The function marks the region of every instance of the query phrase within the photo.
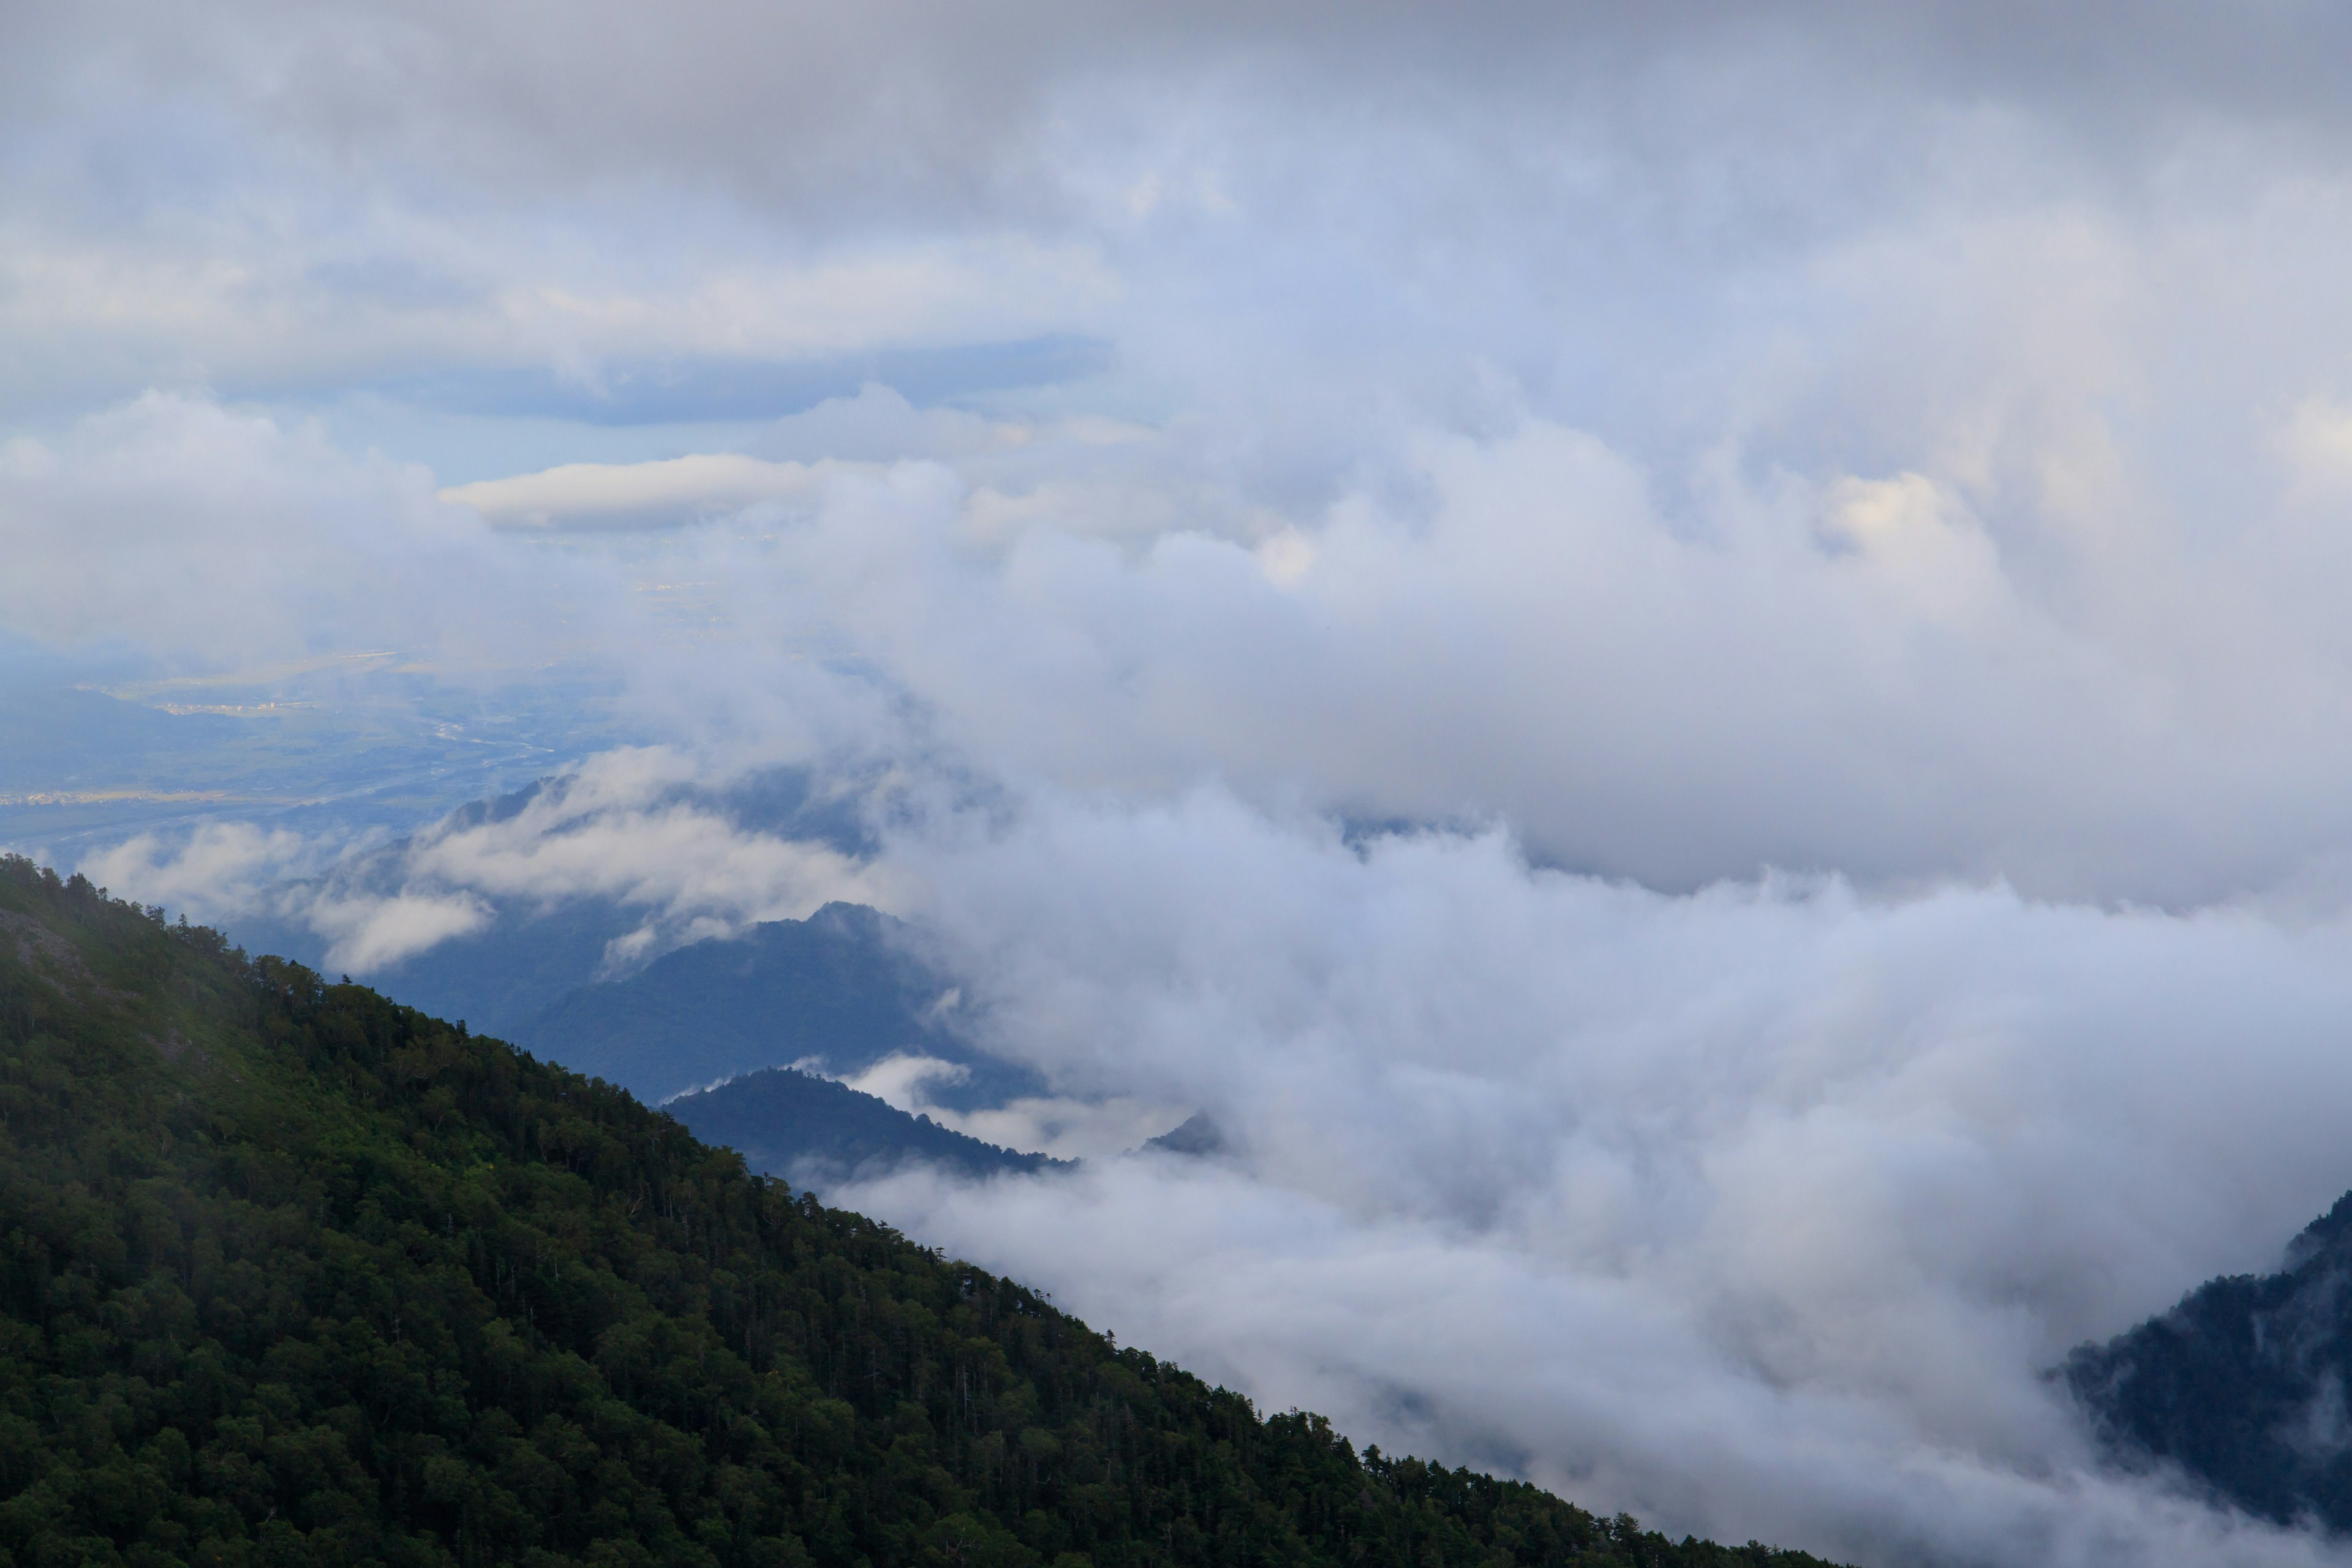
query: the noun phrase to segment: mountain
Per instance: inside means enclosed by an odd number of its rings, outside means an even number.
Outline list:
[[[1515,1482],[1355,1448],[1318,1415],[1261,1415],[1243,1398],[1089,1331],[1030,1291],[763,1178],[624,1092],[279,959],[249,960],[208,929],[178,925],[14,858],[0,859],[0,1563],[281,1565],[656,1564],[696,1568],[1199,1568],[1264,1562],[1313,1568],[1518,1568],[1811,1563],[1801,1554],[1670,1541]]]
[[[745,1072],[810,1060],[836,1074],[852,1074],[896,1053],[940,1058],[961,1068],[961,1082],[937,1085],[945,1103],[997,1103],[1037,1087],[1026,1073],[974,1053],[935,1021],[948,989],[915,955],[903,925],[870,908],[833,902],[803,920],[758,923],[733,938],[701,942],[669,952],[626,978],[585,985],[562,996],[513,1033],[516,1042],[577,1071],[603,1077],[647,1099],[659,1100]]]
[[[2079,1347],[2061,1372],[2116,1458],[2132,1466],[2168,1463],[2250,1513],[2287,1524],[2309,1514],[2335,1531],[2352,1530],[2352,1409],[2347,1409],[2347,1382],[2352,1380],[2352,1193],[2292,1242],[2281,1272],[2217,1279],[2193,1291],[2168,1312],[2101,1345]]]
[[[532,1020],[593,982],[608,945],[640,926],[642,915],[605,900],[580,900],[544,910],[501,910],[484,931],[441,943],[375,972],[370,978],[380,988],[414,999],[414,1005],[438,1016],[466,1020],[480,1031],[520,1039],[529,1031]]]
[[[1207,1157],[1228,1152],[1230,1146],[1220,1125],[1205,1111],[1197,1112],[1169,1131],[1148,1141],[1141,1146],[1143,1150],[1184,1156]]]
[[[754,1073],[667,1102],[663,1108],[707,1142],[732,1147],[753,1170],[789,1178],[796,1187],[825,1186],[847,1178],[877,1176],[918,1162],[970,1177],[1074,1168],[1075,1163],[1007,1150],[898,1110],[879,1098],[829,1080],[785,1068]]]

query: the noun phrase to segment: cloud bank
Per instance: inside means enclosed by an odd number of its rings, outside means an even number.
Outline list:
[[[1151,1157],[1093,1167],[1078,1180],[960,1185],[902,1176],[846,1199],[1051,1289],[1066,1308],[1262,1397],[1332,1412],[1364,1438],[1519,1468],[1573,1495],[1718,1537],[1766,1536],[1867,1563],[2326,1562],[2336,1548],[2210,1513],[2191,1499],[2103,1471],[2066,1394],[2043,1376],[2067,1349],[2168,1307],[2185,1279],[2271,1268],[2286,1238],[2339,1194],[2352,1073],[2336,1047],[2352,1017],[2352,925],[2289,931],[2242,911],[2180,915],[2037,903],[1994,885],[1882,902],[1835,880],[1724,884],[1685,897],[1528,867],[1501,834],[1391,836],[1351,846],[1327,826],[1275,821],[1209,793],[1150,814],[1065,802],[981,843],[909,850],[929,891],[924,920],[975,984],[990,1042],[1069,1086],[1120,1089],[1207,1109],[1243,1152],[1205,1161]]]

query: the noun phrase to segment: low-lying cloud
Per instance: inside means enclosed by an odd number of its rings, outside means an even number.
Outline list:
[[[1362,1439],[1518,1469],[1601,1508],[1629,1507],[1679,1531],[1792,1542],[1870,1563],[2323,1563],[2336,1552],[2106,1470],[2050,1369],[2074,1343],[2118,1332],[2210,1275],[2270,1268],[2291,1236],[2351,1184],[2339,1131],[2352,1110],[2352,925],[2285,931],[2249,912],[2168,913],[2036,903],[1996,884],[1879,900],[1837,880],[1770,879],[1676,896],[1528,867],[1505,835],[1414,834],[1349,843],[1327,823],[1274,820],[1213,791],[1147,813],[1064,801],[976,842],[897,845],[927,889],[919,913],[962,978],[991,1047],[1038,1066],[1058,1088],[1205,1107],[1244,1152],[1213,1160],[1099,1161],[1076,1180],[963,1186],[904,1176],[845,1196],[924,1237],[1042,1285],[1096,1324],[1281,1405],[1325,1409]]]
[[[516,924],[564,905],[593,900],[630,913],[641,922],[606,946],[605,969],[620,973],[682,942],[730,935],[752,922],[801,918],[835,900],[890,910],[904,898],[893,870],[824,841],[747,826],[723,804],[697,793],[691,761],[658,748],[601,753],[573,773],[535,790],[503,814],[462,813],[395,843],[261,830],[245,823],[208,824],[177,838],[142,833],[85,859],[81,868],[100,884],[217,921],[265,915],[308,930],[323,940],[329,965],[366,974],[485,929],[503,911]]]

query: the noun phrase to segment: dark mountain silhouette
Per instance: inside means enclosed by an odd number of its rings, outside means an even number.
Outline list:
[[[2352,1194],[2348,1194],[2292,1242],[2281,1272],[2216,1279],[2192,1292],[2169,1311],[2102,1345],[2079,1347],[2061,1372],[2117,1458],[2129,1466],[2169,1465],[2244,1510],[2284,1524],[2310,1515],[2333,1531],[2352,1530],[2352,1413],[2347,1405],[2347,1378],[2352,1378]]]

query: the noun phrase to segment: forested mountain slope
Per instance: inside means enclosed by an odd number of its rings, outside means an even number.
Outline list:
[[[2081,1347],[2065,1363],[2064,1376],[2118,1458],[2128,1463],[2169,1462],[2250,1512],[2287,1524],[2308,1513],[2334,1531],[2352,1530],[2352,1414],[2346,1393],[2352,1377],[2352,1194],[2348,1194],[2292,1243],[2282,1272],[2217,1279],[2192,1292],[2169,1311],[2103,1345]]]
[[[1811,1563],[1798,1554],[1667,1542],[1519,1484],[1355,1450],[1315,1415],[1258,1416],[1244,1400],[1095,1334],[1023,1289],[793,1194],[620,1092],[286,963],[247,960],[203,928],[177,927],[14,859],[0,859],[0,1563],[670,1564],[866,1568],[1145,1568],[1255,1563],[1409,1568]]]

